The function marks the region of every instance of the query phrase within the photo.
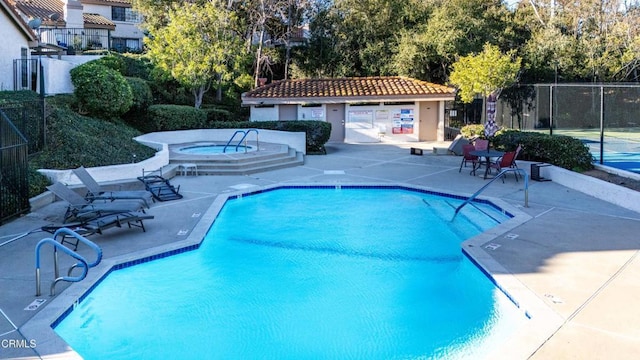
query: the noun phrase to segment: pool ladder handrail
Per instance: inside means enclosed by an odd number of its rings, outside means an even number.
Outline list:
[[[226,152],[227,147],[231,145],[231,143],[236,136],[237,134],[242,133],[243,135],[242,137],[236,145],[235,147],[236,153],[241,143],[242,145],[243,139],[245,142],[245,154],[247,151],[247,141],[246,139],[248,135],[252,131],[256,133],[256,147],[259,148],[259,133],[257,129],[253,128],[245,131],[243,130],[239,130],[235,131],[231,138],[228,141],[225,145],[223,149],[223,153],[227,153]]]
[[[40,250],[44,244],[51,244],[54,249],[54,280],[50,288],[50,295],[55,296],[55,286],[59,281],[78,282],[86,278],[89,268],[97,266],[102,261],[102,250],[99,246],[75,232],[67,228],[61,228],[54,232],[53,237],[40,240],[36,246],[35,251],[36,281],[36,296],[41,296],[40,277]],[[79,241],[87,245],[96,252],[96,259],[90,263],[80,254],[68,248],[61,243],[57,241],[58,236],[71,236],[75,238]],[[57,256],[58,249],[70,256],[79,262],[72,265],[68,271],[67,276],[59,276],[58,255]],[[77,276],[71,276],[72,271],[77,267],[82,267],[82,273]]]
[[[524,184],[525,202],[524,206],[528,208],[528,174],[523,169],[517,168],[502,169],[497,175],[481,188],[468,198],[460,205],[456,209],[453,217],[451,221],[453,221],[461,209],[472,201],[490,185],[495,181],[509,172],[519,173],[523,176],[524,180]]]

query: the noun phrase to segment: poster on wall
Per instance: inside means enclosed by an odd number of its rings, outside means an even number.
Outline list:
[[[393,110],[392,131],[393,134],[413,134],[414,124],[414,109],[399,109],[399,110]]]
[[[373,110],[359,110],[357,111],[348,111],[348,122],[355,127],[364,128],[373,128]]]
[[[314,119],[320,119],[324,117],[324,110],[322,109],[313,109],[311,112],[311,117]]]

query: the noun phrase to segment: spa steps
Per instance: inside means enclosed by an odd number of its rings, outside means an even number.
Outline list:
[[[177,165],[188,163],[197,165],[198,175],[246,175],[279,169],[298,166],[304,164],[304,155],[300,152],[285,145],[280,145],[276,146],[270,146],[263,150],[244,153],[230,154],[209,156],[187,155],[181,155],[178,157],[171,157],[169,163]]]

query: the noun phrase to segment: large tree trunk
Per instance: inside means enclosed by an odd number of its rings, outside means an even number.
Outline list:
[[[264,26],[265,25],[261,25],[260,28],[259,42],[256,54],[256,64],[254,78],[254,88],[257,88],[259,84],[260,72],[261,68],[262,56],[262,49],[264,38],[265,31]]]

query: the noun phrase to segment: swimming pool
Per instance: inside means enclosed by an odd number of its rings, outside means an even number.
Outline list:
[[[508,219],[509,215],[489,203],[478,203],[464,208],[449,227],[454,208],[462,199],[396,187],[357,188],[343,187],[284,189],[233,197],[227,201],[199,249],[111,272],[54,330],[85,358],[300,358],[379,358],[480,357],[521,324],[525,317],[460,250],[460,242]]]
[[[208,144],[204,145],[197,145],[182,147],[174,151],[184,154],[197,155],[214,155],[226,153],[228,154],[249,152],[258,150],[257,148],[252,146],[238,145],[231,145],[227,146],[225,145]]]

